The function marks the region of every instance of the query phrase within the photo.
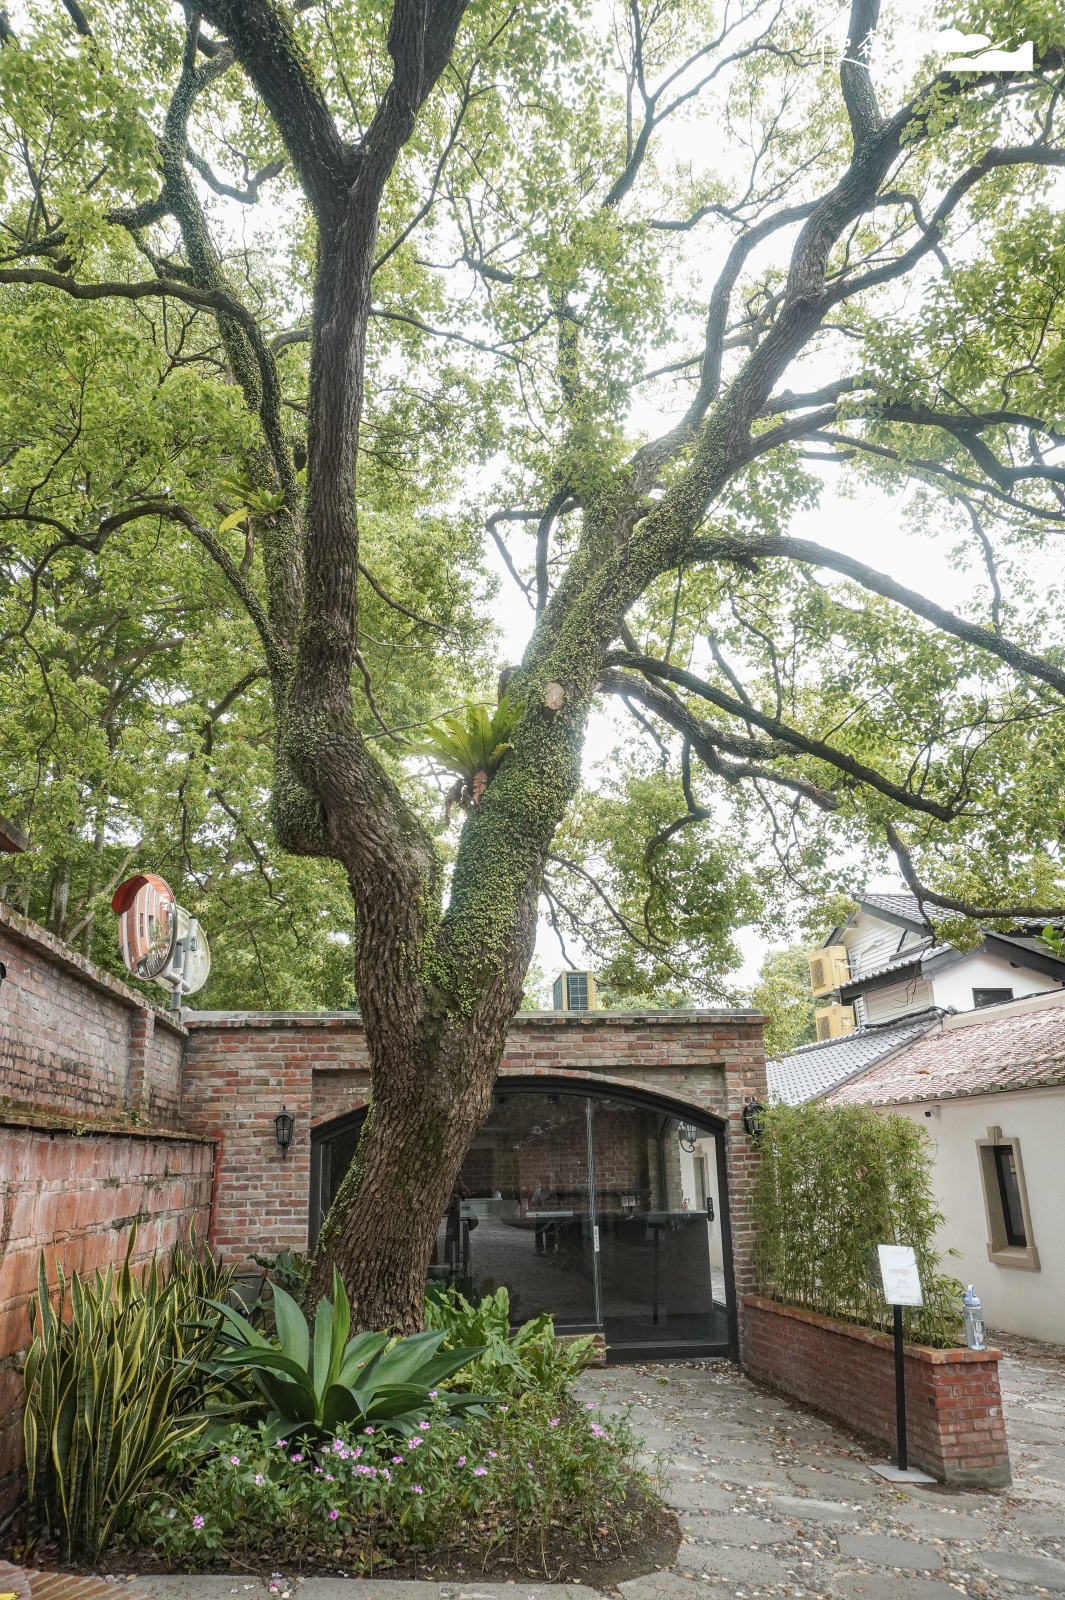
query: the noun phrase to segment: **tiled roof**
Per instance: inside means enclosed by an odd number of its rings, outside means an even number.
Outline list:
[[[857,1029],[836,1039],[803,1046],[783,1059],[767,1062],[768,1087],[772,1099],[795,1105],[824,1094],[830,1089],[898,1051],[939,1022],[940,1012],[927,1010],[886,1024]]]
[[[1023,1001],[995,1009],[995,1014],[977,1022],[969,1012],[911,1043],[889,1060],[880,1061],[854,1081],[839,1084],[828,1097],[831,1104],[887,1104],[993,1092],[1044,1085],[1065,1085],[1065,1009],[1058,991],[1041,1006]]]
[[[921,914],[916,897],[908,893],[879,893],[864,891],[857,897],[859,904],[872,910],[880,910],[908,920],[918,927],[924,927],[924,920]]]

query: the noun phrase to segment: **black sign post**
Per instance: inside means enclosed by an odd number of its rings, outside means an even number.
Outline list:
[[[902,1306],[897,1304],[893,1307],[894,1317],[894,1341],[897,1429],[897,1461],[900,1472],[908,1471],[907,1448],[903,1327]]]
[[[909,1467],[908,1456],[905,1381],[905,1360],[903,1318],[903,1307],[924,1305],[915,1252],[909,1246],[881,1245],[876,1248],[884,1299],[893,1309],[894,1353],[896,1402],[897,1466],[877,1466],[872,1469],[890,1481],[932,1483],[934,1479]]]

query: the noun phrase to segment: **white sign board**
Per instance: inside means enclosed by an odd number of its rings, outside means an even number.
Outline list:
[[[878,1248],[880,1267],[885,1299],[889,1305],[923,1307],[923,1297],[915,1253],[912,1247],[880,1244]]]

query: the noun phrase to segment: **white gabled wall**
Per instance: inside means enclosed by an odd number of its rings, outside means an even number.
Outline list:
[[[973,1009],[973,988],[1011,988],[1015,999],[1056,989],[1058,985],[1048,976],[1023,967],[1015,967],[1006,959],[975,952],[968,957],[933,975],[931,982],[936,1006],[964,1011]]]
[[[864,911],[858,911],[841,935],[841,942],[847,947],[852,977],[861,972],[887,963],[898,953],[920,942],[917,935],[894,924],[889,923]]]

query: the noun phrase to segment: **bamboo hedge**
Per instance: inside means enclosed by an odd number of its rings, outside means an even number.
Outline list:
[[[942,1272],[933,1238],[945,1219],[936,1206],[932,1189],[928,1139],[924,1129],[905,1117],[881,1114],[869,1107],[830,1107],[815,1103],[798,1107],[776,1106],[766,1112],[754,1198],[756,1225],[755,1266],[761,1292],[779,1301],[867,1327],[891,1331],[894,1311],[883,1300],[874,1248],[883,1242],[914,1247],[925,1300],[925,1307],[904,1309],[904,1326],[907,1339],[942,1349],[962,1344],[961,1283]]]

